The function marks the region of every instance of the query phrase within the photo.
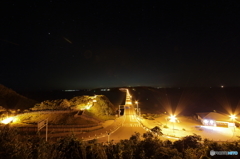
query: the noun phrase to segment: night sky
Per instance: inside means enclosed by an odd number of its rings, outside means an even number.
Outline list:
[[[106,2],[100,1],[95,2],[90,1],[74,3],[69,1],[58,1],[50,0],[45,3],[41,1],[9,1],[5,0],[0,2],[1,12],[0,47],[0,83],[15,90],[41,90],[74,89],[103,87],[136,86],[177,87],[208,86],[240,86],[240,53],[240,4],[236,1],[218,1],[210,2],[194,1],[190,3],[181,1],[110,1]]]

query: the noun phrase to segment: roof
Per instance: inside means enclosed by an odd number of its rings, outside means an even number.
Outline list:
[[[208,114],[211,112],[205,112],[201,113],[195,113],[202,118],[203,118]]]
[[[215,112],[206,112],[202,113],[195,113],[198,115],[203,119],[211,119],[217,121],[223,121],[227,122],[231,121],[230,117],[226,115]]]

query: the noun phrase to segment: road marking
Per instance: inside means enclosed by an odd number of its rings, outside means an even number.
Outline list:
[[[138,123],[127,123],[123,124],[123,127],[140,127],[142,126]]]
[[[131,115],[130,118],[131,123],[132,122],[136,122],[137,120],[135,115]]]

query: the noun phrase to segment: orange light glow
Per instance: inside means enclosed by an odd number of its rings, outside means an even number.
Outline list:
[[[231,120],[235,120],[237,117],[234,115],[230,115]]]
[[[14,117],[11,117],[7,118],[1,121],[1,123],[6,124],[7,124],[13,121]]]
[[[169,118],[171,119],[168,121],[172,122],[176,122],[177,119],[175,115],[171,115]]]

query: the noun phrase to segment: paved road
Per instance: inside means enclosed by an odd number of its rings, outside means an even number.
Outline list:
[[[75,133],[76,137],[80,139],[87,140],[97,139],[99,143],[100,142],[107,142],[113,140],[114,142],[118,142],[121,140],[128,139],[137,132],[139,132],[141,135],[147,131],[141,126],[141,125],[137,119],[135,111],[133,107],[134,106],[125,106],[125,111],[123,116],[119,118],[117,118],[113,124],[103,129],[101,129],[93,131],[86,133]],[[67,135],[62,133],[63,134],[54,134],[50,136],[56,136]]]
[[[125,110],[124,117],[125,115],[125,120],[122,125],[121,127],[120,127],[115,131],[109,135],[109,139],[110,141],[113,140],[116,142],[117,142],[124,139],[128,139],[136,132],[140,132],[138,133],[142,134],[146,132],[146,130],[142,128],[142,127],[138,121],[136,117],[136,115],[133,107],[131,106],[125,106]],[[108,140],[108,135],[104,136],[106,137],[98,138],[99,143],[100,142],[107,142]]]

